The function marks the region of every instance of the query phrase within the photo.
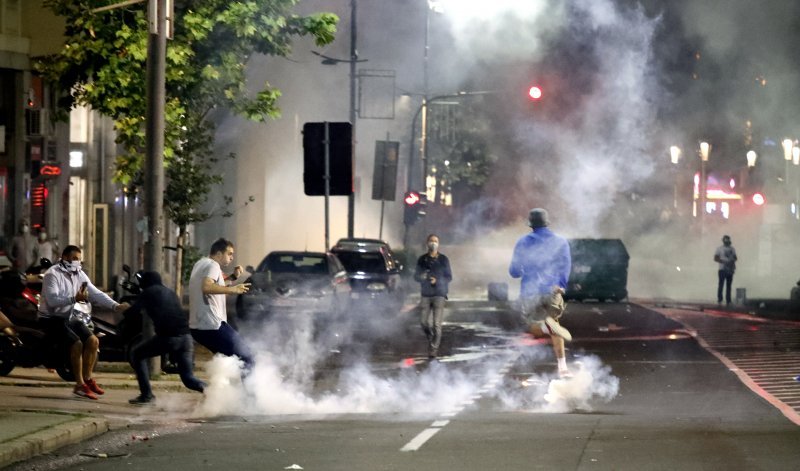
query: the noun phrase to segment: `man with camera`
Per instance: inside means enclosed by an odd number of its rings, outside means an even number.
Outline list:
[[[428,357],[432,360],[437,357],[441,341],[444,307],[447,297],[449,284],[452,280],[452,274],[449,259],[443,254],[438,251],[439,239],[436,234],[430,234],[427,239],[427,252],[418,258],[414,278],[421,285],[421,300],[420,304],[421,326],[428,340]]]

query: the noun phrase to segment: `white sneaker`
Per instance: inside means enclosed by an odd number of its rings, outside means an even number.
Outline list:
[[[573,339],[570,332],[559,324],[556,320],[549,316],[544,321],[548,333],[552,336],[553,335],[558,336],[569,342]]]

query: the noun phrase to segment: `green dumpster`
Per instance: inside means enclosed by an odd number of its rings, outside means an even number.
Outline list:
[[[622,241],[618,239],[569,239],[572,259],[572,268],[565,296],[566,299],[582,301],[588,299],[595,299],[601,302],[608,300],[619,301],[628,298],[627,281],[629,255]]]

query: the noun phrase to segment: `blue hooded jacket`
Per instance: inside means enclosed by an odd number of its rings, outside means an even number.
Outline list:
[[[554,233],[546,227],[540,227],[520,238],[516,243],[509,268],[509,275],[514,278],[521,278],[520,298],[531,298],[551,293],[554,285],[566,289],[571,269],[571,257],[569,245],[566,239]]]

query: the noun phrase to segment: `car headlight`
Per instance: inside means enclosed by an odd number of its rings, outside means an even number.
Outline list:
[[[367,284],[366,289],[369,291],[383,291],[387,289],[387,285],[385,283],[379,282],[375,282]]]

